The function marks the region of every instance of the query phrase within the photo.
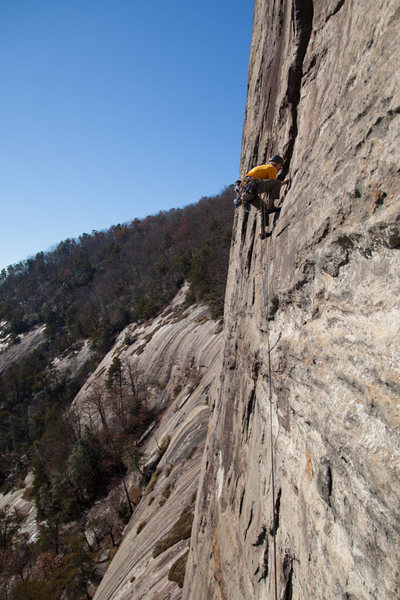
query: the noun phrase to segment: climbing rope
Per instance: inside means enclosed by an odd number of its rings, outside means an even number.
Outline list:
[[[272,391],[272,376],[271,359],[270,334],[268,314],[268,289],[269,273],[268,258],[266,262],[266,273],[264,278],[264,244],[263,240],[265,232],[265,204],[260,197],[260,238],[261,242],[260,261],[261,278],[262,282],[263,306],[267,337],[268,363],[269,393],[270,421],[270,441],[271,463],[271,477],[272,499],[273,531],[273,562],[274,570],[274,594],[275,600],[277,600],[277,564],[276,541],[276,525],[275,502],[275,475],[274,454],[273,441],[272,418],[273,414]]]

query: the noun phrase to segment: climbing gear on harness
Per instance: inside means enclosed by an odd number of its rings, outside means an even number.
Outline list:
[[[250,176],[246,176],[243,180],[237,180],[235,183],[235,190],[237,194],[237,198],[235,200],[242,204],[248,203],[252,201],[256,198],[258,191],[258,187],[257,180]],[[239,204],[236,205],[239,206]]]

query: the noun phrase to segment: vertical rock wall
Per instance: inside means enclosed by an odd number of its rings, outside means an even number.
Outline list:
[[[399,44],[400,9],[397,2],[380,0],[372,6],[367,1],[256,0],[248,80],[248,96],[243,136],[241,174],[267,159],[271,152],[282,154],[292,181],[284,199],[282,211],[271,238],[262,242],[258,235],[259,216],[253,207],[249,215],[240,208],[236,213],[227,290],[222,368],[206,446],[183,597],[190,600],[313,599],[335,600],[396,599],[400,597],[399,551],[400,517],[400,410],[400,272],[399,123],[400,119]],[[267,327],[264,310],[263,280],[268,318]]]

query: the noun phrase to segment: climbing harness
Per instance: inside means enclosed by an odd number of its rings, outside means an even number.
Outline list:
[[[266,286],[265,279],[268,285],[268,258],[266,262],[266,273],[264,278],[264,245],[263,240],[265,236],[265,204],[261,198],[259,211],[260,215],[260,237],[261,241],[260,262],[261,277],[262,283],[263,305],[266,326],[268,357],[269,398],[270,416],[270,441],[271,463],[271,477],[272,499],[273,531],[273,555],[274,577],[274,600],[277,600],[277,567],[276,544],[276,525],[275,502],[275,473],[274,454],[273,441],[272,418],[273,413],[272,396],[272,383],[271,378],[272,374],[271,361],[271,351],[279,341],[280,335],[272,348],[270,346],[270,337],[268,313],[268,287]]]

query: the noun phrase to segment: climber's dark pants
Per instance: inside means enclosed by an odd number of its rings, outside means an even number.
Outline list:
[[[250,203],[258,209],[261,207],[260,200],[264,203],[266,209],[268,210],[275,209],[274,200],[279,199],[282,182],[277,179],[259,179],[258,182],[258,194],[254,201]]]
[[[276,208],[274,203],[275,199],[279,199],[282,182],[277,179],[270,179],[258,180],[258,193],[256,199],[250,203],[259,210],[263,204],[266,211],[271,211]],[[260,211],[261,215],[261,221],[263,225],[263,231],[265,231],[264,227],[269,227],[269,214],[264,211]],[[273,224],[273,229],[279,216],[280,210],[275,212]],[[266,235],[272,235],[270,233]]]

